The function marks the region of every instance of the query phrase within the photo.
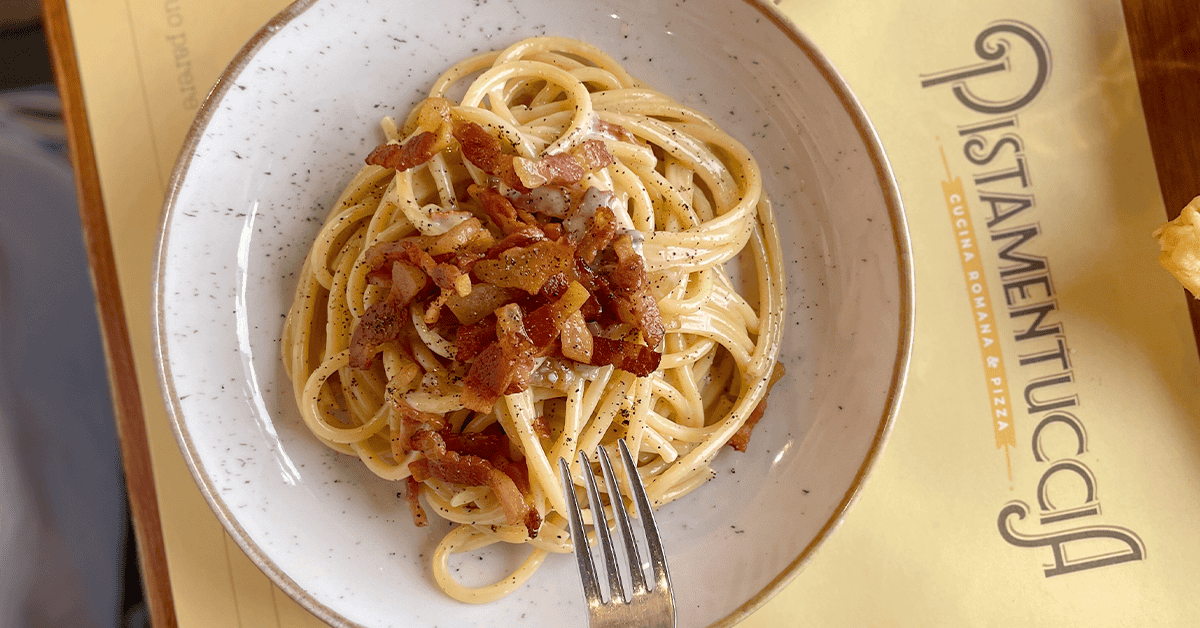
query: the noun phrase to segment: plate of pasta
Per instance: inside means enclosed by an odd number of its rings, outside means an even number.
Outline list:
[[[911,262],[901,202],[881,146],[849,89],[813,45],[768,2],[454,1],[403,9],[367,0],[306,0],[292,5],[261,29],[226,70],[198,114],[173,174],[159,244],[155,309],[161,383],[180,447],[200,489],[234,540],[281,589],[333,627],[432,626],[447,617],[471,626],[581,624],[585,618],[556,463],[627,442],[656,509],[672,568],[680,625],[729,625],[748,615],[794,576],[847,512],[886,440],[902,391],[912,333]],[[588,468],[575,464],[577,491]]]

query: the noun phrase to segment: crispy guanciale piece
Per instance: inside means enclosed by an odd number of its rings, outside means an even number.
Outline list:
[[[491,235],[484,230],[479,219],[472,217],[456,225],[449,230],[432,241],[426,249],[429,254],[435,257],[452,253],[461,253],[474,249],[472,245],[486,243],[489,247],[492,240]]]
[[[377,244],[367,251],[364,257],[367,264],[383,263],[389,260],[393,260],[393,289],[403,284],[397,280],[404,276],[396,274],[401,267],[413,282],[420,284],[422,291],[425,285],[418,276],[412,273],[412,268],[418,269],[441,290],[441,294],[428,306],[424,317],[427,324],[436,324],[442,306],[453,296],[464,297],[471,293],[472,287],[469,275],[455,263],[447,262],[437,262],[422,246],[435,246],[444,235],[436,238],[425,237],[415,238],[405,238],[398,241]],[[401,305],[407,305],[408,300],[402,300]]]
[[[514,160],[514,167],[517,175],[525,187],[533,189],[549,185],[566,185],[576,183],[583,179],[587,172],[580,160],[570,153],[560,153],[553,155],[545,155],[536,159],[528,159],[517,156]]]
[[[487,485],[489,471],[492,467],[487,461],[476,456],[464,455],[447,450],[445,441],[439,433],[431,431],[422,431],[413,437],[412,449],[425,454],[426,458],[413,461],[409,467],[412,474],[420,483],[432,477],[456,484],[467,486],[483,486]]]
[[[423,432],[414,438],[413,448],[425,454],[426,458],[415,460],[409,464],[409,470],[419,483],[432,477],[447,482],[463,486],[488,486],[499,501],[508,525],[525,525],[530,538],[536,538],[541,522],[540,516],[520,489],[513,477],[500,469],[493,462],[481,457],[448,450],[446,441],[437,432]],[[494,460],[507,469],[521,466],[497,455]]]
[[[763,398],[757,405],[743,424],[727,443],[730,447],[739,452],[745,452],[749,443],[752,431],[755,426],[765,413],[767,399]]]
[[[413,517],[414,526],[423,527],[427,525],[428,521],[427,516],[419,501],[420,484],[415,478],[410,475],[405,481],[405,488],[404,495]]]
[[[531,226],[526,226],[511,233],[510,233],[490,247],[486,254],[486,258],[493,259],[497,257],[504,252],[512,248],[529,246],[533,244],[547,239],[543,230],[537,227]]]
[[[574,244],[582,240],[588,229],[594,214],[602,207],[607,207],[611,210],[616,200],[615,194],[590,186],[578,200],[573,203],[562,224],[561,228],[570,242]]]
[[[414,244],[420,247],[425,246],[432,242],[431,238],[424,236],[412,236],[395,241],[381,242],[370,247],[363,255],[361,262],[371,269],[379,269],[389,262],[402,261],[412,262],[407,253],[408,247]]]
[[[646,377],[658,368],[661,358],[661,354],[647,346],[625,340],[607,338],[598,336],[593,338],[593,347],[591,364],[595,366],[612,365],[617,368],[631,373],[639,377]]]
[[[611,286],[618,292],[632,292],[644,289],[646,282],[646,273],[642,259],[633,248],[632,239],[628,234],[623,234],[612,241],[612,248],[617,257],[617,263],[608,273],[607,278]]]
[[[497,322],[496,327],[497,340],[505,354],[515,357],[531,355],[536,351],[524,324],[524,315],[519,305],[512,303],[495,310]]]
[[[377,269],[390,261],[404,260],[420,266],[418,259],[411,251],[414,247],[436,258],[440,258],[452,255],[456,257],[476,253],[485,253],[494,243],[494,238],[484,229],[479,219],[472,217],[457,224],[441,235],[414,235],[405,237],[395,241],[385,241],[374,244],[363,255],[362,263],[371,269]]]
[[[475,359],[485,348],[496,340],[495,327],[494,321],[484,318],[472,324],[464,324],[458,328],[455,343],[455,360],[461,363],[468,363]]]
[[[387,252],[383,257],[407,263],[418,268],[423,272],[441,289],[456,291],[462,294],[470,294],[470,284],[469,280],[454,263],[439,263],[426,251],[421,247],[418,241],[407,238],[396,242],[380,244],[367,253],[367,258],[378,257],[378,254],[371,254],[375,248],[386,248]]]
[[[463,120],[454,122],[453,133],[454,137],[459,143],[462,154],[468,161],[488,174],[496,175],[503,169],[505,160],[511,164],[511,156],[504,155],[499,139],[477,123]]]
[[[577,257],[571,275],[577,281],[590,293],[589,299],[581,309],[586,322],[598,322],[607,315],[603,308],[610,306],[612,299],[611,290],[608,286],[607,281],[597,276],[587,263]],[[614,312],[611,317],[614,323],[618,321]]]
[[[528,479],[528,470],[524,464],[510,460],[503,456],[496,456],[490,460],[500,474],[505,478],[511,479],[512,483],[516,488],[521,501],[517,502],[515,498],[505,495],[501,495],[493,486],[493,491],[501,502],[501,506],[506,514],[506,520],[510,525],[514,525],[518,522],[524,525],[530,538],[536,538],[542,522],[540,514],[533,506],[533,499],[530,485]]]
[[[543,240],[524,247],[513,247],[500,254],[497,258],[481,260],[473,268],[473,275],[481,281],[499,287],[520,289],[529,294],[538,294],[549,277],[567,271],[573,264],[573,250],[566,244],[548,240]]]
[[[534,367],[533,357],[542,353],[558,338],[567,318],[579,310],[589,297],[587,292],[578,282],[573,282],[559,299],[523,315],[517,304],[509,304],[497,310],[496,341],[489,344],[475,356],[463,382],[462,402],[465,407],[478,412],[491,412],[496,401],[503,395],[527,390]]]
[[[615,239],[612,246],[618,258],[617,265],[608,276],[619,318],[624,322],[634,326],[640,330],[647,345],[655,348],[666,334],[657,302],[648,291],[644,262],[641,256],[633,249],[630,237],[626,234]]]
[[[519,232],[531,227],[539,227],[535,219],[524,219],[509,199],[499,192],[496,188],[479,186],[473,183],[468,189],[468,193],[479,202],[480,207],[504,234],[508,235]]]
[[[406,322],[405,311],[409,303],[425,290],[431,280],[443,291],[436,301],[435,313],[451,296],[465,296],[471,293],[470,277],[453,264],[436,262],[421,246],[434,244],[438,240],[427,238],[407,238],[399,241],[378,244],[367,251],[365,258],[370,265],[391,263],[390,282],[391,288],[386,298],[368,307],[353,330],[350,343],[350,366],[359,369],[369,368],[380,345],[397,337]],[[371,281],[377,283],[385,281],[378,272],[371,274]],[[427,315],[426,320],[431,323],[437,320]]]
[[[493,342],[488,345],[475,357],[463,382],[462,402],[465,407],[477,412],[487,413],[491,412],[496,401],[508,390],[518,366],[516,358],[505,354],[498,342]]]
[[[454,293],[447,299],[446,304],[461,325],[472,325],[486,318],[499,308],[515,300],[515,296],[520,292],[483,283],[473,284],[472,291],[464,297]]]
[[[349,366],[358,369],[369,369],[380,345],[398,336],[406,319],[406,306],[390,296],[368,307],[353,330],[349,347]]]
[[[402,144],[393,144],[389,143],[378,146],[369,154],[365,160],[367,164],[380,166],[400,171],[404,171],[425,163],[432,159],[436,152],[437,135],[433,132],[425,131],[412,136]]]
[[[392,293],[391,297],[397,300],[402,304],[407,304],[428,286],[429,278],[424,272],[415,266],[405,261],[393,261],[390,266],[386,265],[368,273],[367,277],[369,284],[387,289]]]
[[[513,205],[518,209],[533,213],[541,214],[548,217],[560,219],[565,218],[570,208],[570,198],[565,188],[556,186],[544,186],[532,190],[525,194],[518,194],[511,198]]]
[[[489,132],[478,123],[457,119],[453,123],[453,136],[459,143],[463,157],[482,171],[496,177],[508,186],[521,192],[528,192],[529,188],[524,185],[514,170],[513,155],[505,153],[498,137]]]
[[[784,368],[782,364],[776,363],[771,375],[767,391],[763,398],[757,405],[740,428],[730,439],[727,444],[739,452],[745,452],[750,440],[753,429],[765,413],[770,391],[774,385],[784,374]]]
[[[554,240],[560,240],[563,236],[562,225],[559,223],[547,223],[542,225],[543,232],[546,238]]]
[[[573,279],[569,279],[566,272],[553,275],[544,283],[540,294],[548,300],[556,300],[562,297],[564,293],[568,290]]]
[[[408,139],[398,144],[387,143],[377,147],[366,157],[366,163],[400,171],[405,171],[429,161],[439,152],[449,145],[451,137],[451,122],[453,102],[440,98],[429,98],[424,101],[418,109],[417,124],[415,128],[406,129],[405,133],[409,135]]]
[[[407,305],[429,284],[429,277],[417,267],[407,262],[397,261],[392,264],[391,279],[391,296],[401,305]]]
[[[419,412],[409,404],[402,397],[392,397],[390,401],[399,416],[399,420],[390,425],[390,444],[393,455],[400,459],[409,453],[411,446],[411,438],[420,430],[442,430],[445,426],[445,418],[440,414]]]
[[[550,419],[548,415],[542,414],[531,422],[531,426],[534,432],[539,438],[546,439],[551,438],[552,434],[550,424]]]
[[[517,393],[528,389],[530,377],[535,366],[534,360],[535,348],[526,331],[521,308],[515,304],[508,304],[496,310],[496,341],[485,347],[472,363],[464,382],[463,402],[466,407],[482,412],[489,412],[499,396]]]
[[[402,417],[397,424],[391,427],[389,438],[392,455],[398,459],[402,459],[410,451],[410,440],[420,426],[419,421],[406,417]]]
[[[576,245],[576,255],[590,265],[599,253],[611,244],[617,233],[617,224],[614,212],[608,206],[599,206],[587,221],[587,228],[583,236]]]
[[[440,432],[448,451],[454,451],[464,455],[471,455],[490,460],[498,456],[509,456],[509,441],[507,435],[501,431],[476,433],[458,433],[445,430]]]
[[[524,325],[527,333],[538,354],[549,347],[560,334],[568,318],[580,310],[590,297],[586,289],[578,282],[571,282],[559,298],[535,309],[524,316]]]
[[[591,361],[593,349],[593,338],[581,312],[577,310],[564,320],[560,332],[561,350],[564,357],[586,365]]]
[[[569,152],[542,156],[532,160],[516,156],[513,163],[516,173],[526,187],[536,189],[545,186],[573,185],[581,181],[590,172],[611,165],[616,162],[602,140],[588,140],[575,147]]]

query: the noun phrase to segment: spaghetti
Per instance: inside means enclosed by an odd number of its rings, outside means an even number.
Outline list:
[[[680,498],[714,475],[709,464],[726,443],[743,451],[780,369],[776,362],[785,308],[779,237],[757,164],[747,150],[705,116],[644,85],[594,46],[562,38],[538,37],[462,61],[438,78],[429,95],[404,121],[382,120],[387,142],[375,149],[334,205],[305,262],[282,336],[283,356],[304,421],[318,439],[334,450],[357,457],[381,478],[404,483],[416,524],[425,524],[425,505],[457,526],[439,544],[432,559],[435,579],[448,594],[467,603],[493,601],[520,586],[551,552],[569,552],[565,499],[552,463],[626,439],[655,507]],[[529,558],[507,578],[482,587],[467,587],[450,575],[449,556],[498,542],[530,544]],[[725,269],[736,257],[740,276],[737,282]]]

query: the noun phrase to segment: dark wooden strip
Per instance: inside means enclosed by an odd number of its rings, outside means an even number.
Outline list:
[[[1174,219],[1191,199],[1200,194],[1200,3],[1195,0],[1123,0],[1125,19],[1147,127],[1168,219]],[[1200,301],[1189,294],[1187,300],[1198,348],[1200,350]]]

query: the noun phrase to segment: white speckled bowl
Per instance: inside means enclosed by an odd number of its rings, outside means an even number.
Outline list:
[[[517,0],[414,2],[319,0],[295,4],[270,22],[234,60],[199,113],[172,178],[159,251],[155,309],[162,386],[182,449],[200,487],[233,538],[280,587],[333,626],[431,626],[447,622],[463,626],[583,625],[585,614],[573,559],[554,555],[526,586],[500,602],[476,607],[449,600],[432,582],[426,558],[445,528],[415,529],[394,485],[378,479],[351,458],[332,453],[310,436],[297,414],[282,370],[278,338],[301,262],[329,204],[379,139],[378,118],[406,112],[450,63],[479,50],[503,47],[526,35],[555,34],[589,40],[622,61],[635,75],[709,114],[756,153],[781,224],[788,276],[789,315],[782,354],[787,370],[745,455],[728,450],[717,459],[718,478],[659,514],[672,566],[681,626],[730,625],[750,612],[793,577],[851,504],[890,429],[905,376],[912,324],[912,274],[904,216],[889,167],[867,119],[833,68],[769,3],[744,0]]]

